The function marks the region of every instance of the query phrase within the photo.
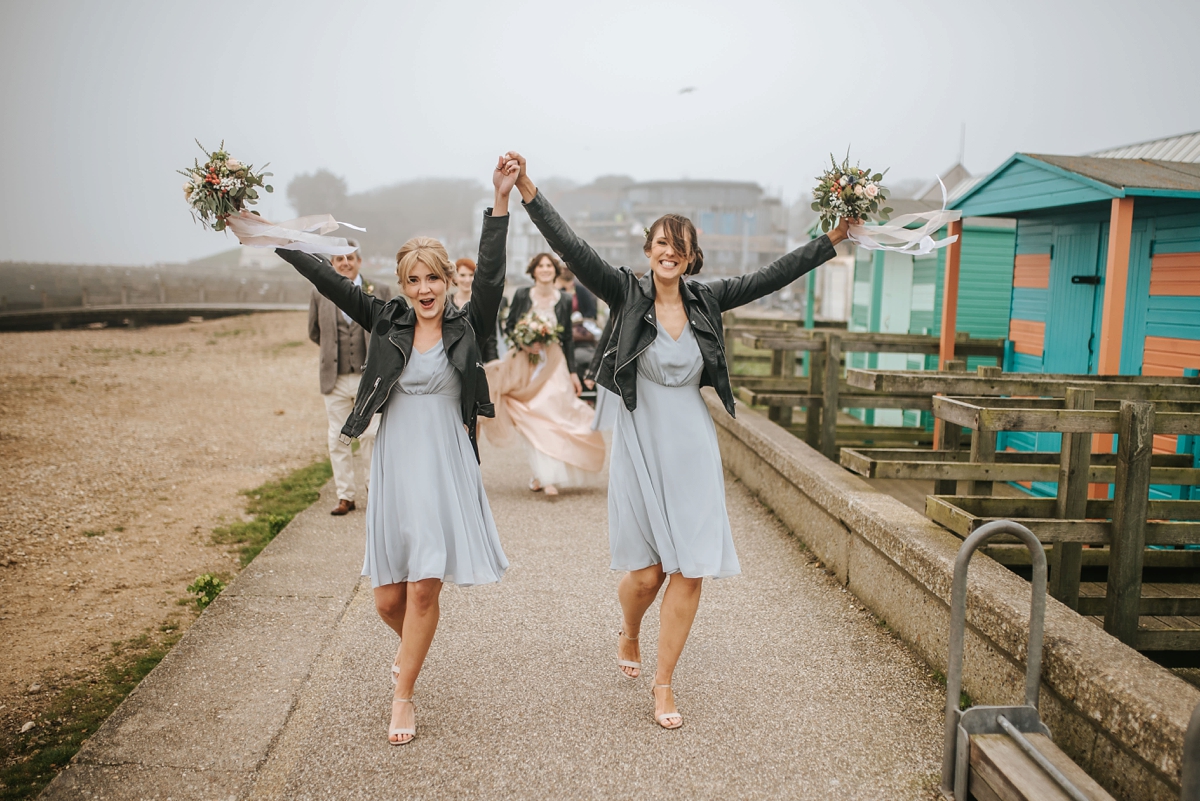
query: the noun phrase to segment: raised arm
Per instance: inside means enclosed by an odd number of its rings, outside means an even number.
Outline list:
[[[493,173],[495,195],[493,207],[485,211],[471,299],[467,304],[467,314],[481,345],[494,331],[504,288],[506,268],[506,242],[509,219],[508,212],[509,196],[517,177],[518,165],[501,157]]]
[[[364,292],[349,279],[337,273],[328,261],[318,256],[281,248],[274,251],[282,258],[289,263],[303,276],[310,281],[319,292],[329,299],[359,325],[368,331],[372,330],[375,322],[384,305],[383,301]]]
[[[829,234],[824,235],[785,255],[769,265],[746,275],[710,282],[708,285],[723,311],[744,305],[781,289],[835,256],[835,245],[845,240],[849,220],[842,220]]]
[[[520,172],[516,185],[521,195],[525,207],[535,225],[554,251],[559,254],[581,283],[611,306],[618,306],[623,299],[623,282],[618,271],[597,254],[594,249],[576,234],[538,190],[526,173],[526,159],[511,151],[505,156],[519,163]]]

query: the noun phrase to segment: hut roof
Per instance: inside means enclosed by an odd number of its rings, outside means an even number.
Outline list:
[[[967,216],[1007,216],[1034,210],[1108,201],[1114,198],[1144,196],[1200,199],[1200,163],[1137,158],[1122,159],[1090,156],[1065,156],[1017,153],[986,177],[954,198],[950,207],[959,209]]]
[[[1200,163],[1200,131],[1157,139],[1098,151],[1086,155],[1093,157],[1125,159],[1150,159],[1180,162]]]
[[[1034,154],[1024,154],[1033,158],[1114,187],[1128,189],[1132,188],[1195,191],[1200,191],[1200,163],[1176,162],[1155,159],[1135,158],[1122,159],[1102,157],[1081,157]]]

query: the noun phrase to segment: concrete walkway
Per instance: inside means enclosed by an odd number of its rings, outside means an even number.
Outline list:
[[[650,689],[657,634],[657,604],[643,626],[643,678],[627,681],[616,670],[617,575],[608,571],[605,486],[566,492],[554,502],[528,492],[523,454],[484,446],[484,477],[511,568],[499,585],[443,592],[442,623],[416,692],[418,738],[402,748],[385,742],[392,689],[388,673],[397,641],[375,614],[369,582],[360,583],[363,514],[332,519],[330,488],[245,570],[46,791],[46,798],[424,798],[667,798],[930,799],[937,780],[943,695],[922,664],[873,620],[734,479],[727,482],[728,504],[744,575],[706,583],[700,613],[675,678],[684,729],[664,732],[653,722]]]

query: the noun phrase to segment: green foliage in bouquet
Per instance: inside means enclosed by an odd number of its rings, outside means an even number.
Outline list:
[[[521,349],[530,347],[537,344],[545,344],[557,341],[563,330],[562,326],[549,321],[531,311],[527,313],[518,320],[512,331],[505,335],[506,341],[511,347]],[[531,364],[537,364],[540,360],[540,354],[527,352],[528,357]]]
[[[849,165],[848,155],[839,165],[831,154],[831,169],[817,178],[819,183],[813,190],[814,201],[810,207],[820,214],[821,231],[828,232],[840,218],[867,220],[872,214],[885,222],[894,209],[883,206],[888,190],[880,183],[886,172],[872,174],[871,170]]]
[[[229,155],[224,149],[224,141],[219,150],[209,153],[197,140],[197,144],[206,156],[206,164],[200,165],[197,159],[193,168],[177,171],[188,179],[183,188],[194,218],[218,231],[225,230],[225,218],[244,209],[258,200],[257,187],[273,193],[273,187],[264,181],[273,173],[260,171],[256,173],[251,165],[243,164]]]

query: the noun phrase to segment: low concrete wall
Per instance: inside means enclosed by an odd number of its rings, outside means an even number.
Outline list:
[[[945,671],[948,649],[949,603],[954,560],[961,541],[907,506],[875,489],[739,402],[736,420],[728,415],[710,388],[703,391],[715,421],[725,467],[736,476],[866,604],[934,668]],[[1137,653],[1053,599],[1047,605],[1040,711],[1060,747],[1119,799],[1178,799],[1183,740],[1191,712],[1200,701],[1200,691]],[[978,555],[971,561],[963,687],[978,704],[1017,704],[1023,699],[1030,585],[986,556]]]

